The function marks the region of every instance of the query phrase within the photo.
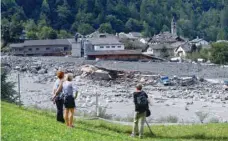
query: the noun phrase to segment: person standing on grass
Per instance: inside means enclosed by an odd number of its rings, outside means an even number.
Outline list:
[[[143,90],[142,92],[142,86],[143,85],[139,84],[136,86],[136,90],[133,94],[133,99],[135,106],[134,122],[133,126],[133,130],[131,136],[131,137],[135,137],[137,133],[138,135],[139,133],[139,138],[142,138],[143,136],[144,123],[146,118],[146,111],[147,111],[149,107],[148,96]]]
[[[74,111],[76,106],[75,105],[75,99],[77,95],[77,89],[76,91],[76,95],[74,98],[74,90],[72,82],[73,78],[73,74],[70,73],[66,75],[66,80],[60,84],[60,86],[57,91],[57,92],[62,90],[64,97],[64,105],[65,107],[64,116],[66,124],[69,127],[73,127],[73,121]]]
[[[54,103],[55,105],[56,103],[57,113],[57,121],[64,123],[65,122],[63,116],[63,101],[64,103],[63,96],[62,91],[61,91],[58,93],[56,93],[57,90],[60,84],[63,80],[64,76],[64,72],[60,71],[58,71],[57,74],[58,79],[56,81],[53,88],[53,95],[54,95],[52,99],[52,100]]]

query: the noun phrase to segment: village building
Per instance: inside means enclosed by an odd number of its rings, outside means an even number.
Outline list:
[[[128,34],[123,32],[121,32],[115,36],[119,37],[117,38],[123,39],[134,40],[138,40],[142,38],[144,36],[139,32],[129,32]]]
[[[185,43],[180,45],[180,46],[175,49],[174,54],[177,58],[178,57],[184,58],[188,55],[187,54],[192,52],[192,44],[189,42],[185,42]]]
[[[143,53],[141,50],[121,50],[117,51],[99,51],[91,52],[87,53],[87,59],[98,60],[110,60],[127,61],[163,61],[162,59],[151,56],[144,54]]]
[[[170,44],[172,43],[165,43],[152,45],[151,44],[147,50],[147,53],[158,57],[164,57],[164,55],[168,56],[172,56],[176,55],[174,53],[176,52],[174,52],[176,48],[183,44],[183,42],[173,42],[175,43]]]
[[[193,41],[190,41],[191,44],[197,46],[195,47],[203,46],[201,47],[205,46],[208,46],[209,44],[210,43],[205,40],[201,38],[200,39],[197,35],[197,38],[192,40]]]
[[[21,56],[54,56],[67,55],[71,54],[72,46],[71,48],[71,43],[66,39],[57,39],[53,40],[26,40],[24,43],[10,44],[10,47],[12,55]]]
[[[153,36],[148,42],[149,47],[147,49],[147,54],[150,54],[159,57],[165,57],[162,55],[169,56],[175,56],[175,50],[181,45],[183,44],[188,40],[182,37],[177,35],[176,23],[173,18],[172,20],[171,23],[171,32],[165,31],[167,32],[162,32],[158,34]]]
[[[80,39],[72,39],[74,38],[70,39],[67,39],[70,43],[72,47],[71,54],[72,57],[83,57],[82,54],[83,54],[81,45],[81,41],[82,37],[78,38]]]
[[[120,42],[118,38],[115,36],[109,36],[111,35],[106,36],[106,34],[98,34],[100,35],[91,38],[87,38],[82,41],[83,56],[87,58],[87,53],[98,51],[96,52],[111,51],[115,51],[124,50],[125,48],[124,44]]]
[[[150,39],[151,38],[143,38],[139,39],[140,42],[144,44],[148,44],[148,43]]]
[[[129,32],[128,35],[133,38],[137,38],[138,39],[143,37],[143,35],[139,32]]]

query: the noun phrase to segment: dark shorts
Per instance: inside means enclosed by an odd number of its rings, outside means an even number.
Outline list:
[[[71,95],[67,96],[66,95],[64,102],[65,109],[66,108],[75,108],[75,100],[73,96]]]

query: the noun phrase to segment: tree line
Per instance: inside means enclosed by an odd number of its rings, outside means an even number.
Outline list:
[[[228,39],[228,0],[146,0],[1,0],[2,24],[2,40],[6,42],[17,42],[21,37],[23,30],[26,31],[26,37],[30,39],[42,39],[65,38],[70,37],[77,32],[85,35],[97,30],[110,33],[135,31],[143,33],[144,36],[153,36],[153,35],[163,31],[170,31],[171,18],[174,18],[177,23],[177,34],[192,39],[198,36],[209,41]]]

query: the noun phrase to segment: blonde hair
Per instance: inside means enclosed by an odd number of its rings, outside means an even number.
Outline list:
[[[66,79],[65,77],[66,81],[72,81],[73,79],[73,74],[72,73],[68,73],[67,75],[66,73]]]

